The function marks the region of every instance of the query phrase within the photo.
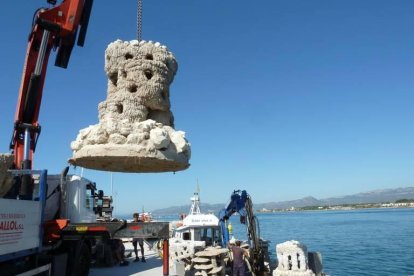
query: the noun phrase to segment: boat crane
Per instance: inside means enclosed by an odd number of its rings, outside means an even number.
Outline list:
[[[248,235],[248,240],[250,252],[250,258],[249,262],[254,273],[268,272],[268,269],[265,264],[265,250],[261,243],[259,222],[253,212],[253,204],[250,195],[244,190],[235,190],[232,194],[229,202],[219,213],[219,222],[221,230],[223,246],[224,247],[228,246],[229,240],[229,228],[227,222],[232,215],[236,213],[240,214],[240,224],[246,224]]]

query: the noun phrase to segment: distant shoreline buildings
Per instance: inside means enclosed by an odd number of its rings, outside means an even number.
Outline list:
[[[373,203],[369,203],[347,204],[337,205],[329,206],[331,205],[319,206],[312,206],[298,207],[292,206],[288,208],[278,208],[272,209],[262,208],[256,211],[262,213],[284,212],[289,211],[306,211],[313,210],[317,211],[328,210],[351,210],[358,209],[381,208],[414,208],[414,199],[402,199],[395,202]]]

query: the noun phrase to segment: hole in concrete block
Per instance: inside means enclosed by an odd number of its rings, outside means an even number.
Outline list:
[[[128,91],[132,93],[138,92],[137,91],[137,87],[138,89],[137,85],[133,84],[134,85],[131,85],[128,87]]]
[[[147,69],[143,71],[145,72],[144,73],[147,79],[150,80],[153,76],[153,74],[151,70]]]
[[[299,258],[300,256],[297,252],[297,265],[300,270],[301,266],[300,259]]]
[[[118,104],[116,105],[117,111],[120,115],[121,114],[123,113],[123,105],[122,104]]]
[[[133,55],[129,53],[127,53],[126,52],[125,57],[126,60],[134,58],[133,57]]]
[[[126,78],[127,76],[127,72],[123,70],[121,72],[121,77]]]
[[[153,55],[151,54],[146,54],[145,59],[149,60],[153,60]]]
[[[118,73],[116,72],[113,72],[109,73],[109,78],[113,85],[117,86],[118,77]]]

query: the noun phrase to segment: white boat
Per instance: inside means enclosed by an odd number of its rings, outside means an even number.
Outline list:
[[[215,215],[211,213],[202,213],[200,209],[200,199],[199,192],[195,192],[191,199],[191,206],[188,215],[182,217],[182,221],[174,222],[172,224],[172,232],[170,240],[169,238],[170,275],[184,275],[186,270],[191,269],[194,264],[194,260],[197,252],[203,251],[207,248],[221,247],[221,232],[219,224],[219,218]]]
[[[179,241],[186,241],[197,244],[203,245],[203,247],[210,246],[214,246],[221,245],[220,230],[219,221],[218,217],[211,213],[201,213],[200,208],[200,199],[199,194],[197,191],[191,199],[192,204],[191,205],[189,214],[184,217],[180,222],[176,223],[172,233],[172,237],[170,240],[170,244]]]

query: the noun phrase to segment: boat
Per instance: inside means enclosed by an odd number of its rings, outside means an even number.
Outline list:
[[[175,228],[173,228],[172,235],[170,240],[170,244],[179,241],[187,241],[192,243],[201,244],[205,246],[216,246],[221,245],[220,234],[219,218],[211,213],[201,213],[200,206],[200,197],[197,191],[191,198],[191,204],[190,211],[188,215],[181,215],[182,219],[179,223],[175,224]]]
[[[211,250],[213,248],[220,254],[228,253],[228,249],[219,250],[222,244],[221,237],[221,232],[218,217],[212,213],[202,213],[200,209],[200,196],[198,190],[191,198],[191,206],[188,215],[181,214],[181,221],[176,221],[171,223],[171,237],[169,240],[169,255],[170,271],[171,275],[184,275],[187,270],[187,275],[192,270],[197,270],[199,267],[196,262],[201,259],[196,256],[207,249]],[[216,270],[223,269],[224,271],[224,264],[222,265],[217,264]]]

